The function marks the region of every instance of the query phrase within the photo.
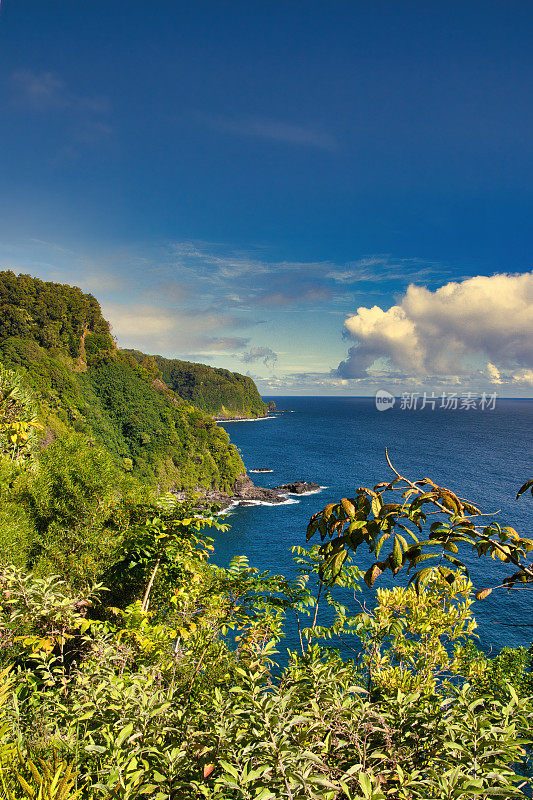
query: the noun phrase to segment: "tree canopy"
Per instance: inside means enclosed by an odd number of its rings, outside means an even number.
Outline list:
[[[177,359],[168,359],[158,355],[148,356],[136,350],[126,350],[144,366],[149,358],[159,370],[164,381],[183,399],[208,413],[221,417],[243,416],[252,417],[265,415],[268,411],[268,406],[262,401],[255,384],[250,377],[223,369]]]

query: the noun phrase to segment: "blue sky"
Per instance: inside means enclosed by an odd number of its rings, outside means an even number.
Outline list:
[[[120,344],[248,372],[264,393],[371,394],[378,388],[488,390],[510,395],[532,394],[533,374],[532,194],[533,190],[533,5],[527,0],[440,2],[325,2],[198,2],[118,0],[2,0],[0,7],[0,262],[4,267],[78,285],[98,296]]]

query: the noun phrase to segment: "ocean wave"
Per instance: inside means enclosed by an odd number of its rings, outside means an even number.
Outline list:
[[[256,505],[273,506],[279,506],[279,507],[291,504],[298,503],[298,501],[288,497],[286,494],[280,494],[280,497],[284,497],[286,498],[282,503],[271,502],[260,500],[249,500],[243,501],[247,504],[244,507],[251,505]]]
[[[299,501],[287,496],[286,494],[282,494],[279,496],[285,498],[284,502],[279,503],[257,500],[234,501],[226,508],[217,513],[217,515],[227,515],[232,513],[236,508],[240,507],[245,508],[253,506],[259,506],[282,507],[298,503]]]
[[[239,502],[237,500],[236,502],[232,502],[229,506],[217,512],[216,511],[216,516],[225,516],[230,514],[235,508],[239,506]]]
[[[329,488],[326,486],[321,486],[317,489],[311,490],[303,492],[295,493],[297,492],[290,492],[284,493],[284,496],[299,496],[299,497],[317,494],[322,492],[323,490]]]
[[[269,416],[267,417],[248,418],[238,419],[239,418],[231,419],[220,419],[216,420],[218,424],[234,423],[245,422],[256,422],[263,421],[271,419],[276,419],[278,416]]]

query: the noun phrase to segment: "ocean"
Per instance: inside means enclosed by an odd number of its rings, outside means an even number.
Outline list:
[[[296,544],[305,545],[305,532],[310,516],[328,503],[353,494],[358,486],[371,486],[392,476],[385,459],[385,446],[395,467],[412,481],[426,476],[491,512],[501,511],[497,516],[502,525],[512,525],[526,537],[533,536],[533,498],[528,494],[515,501],[517,490],[533,473],[532,464],[533,400],[497,398],[493,408],[445,409],[428,405],[423,410],[402,408],[398,399],[392,409],[377,411],[374,398],[273,397],[278,408],[290,410],[262,420],[224,423],[233,443],[238,447],[247,469],[270,467],[274,472],[251,475],[257,485],[272,487],[299,479],[316,482],[324,488],[318,493],[291,499],[290,503],[275,506],[260,505],[236,508],[225,516],[231,530],[215,536],[214,562],[224,567],[234,555],[246,555],[252,566],[291,578],[296,575],[290,548]],[[529,646],[533,638],[533,592],[517,588],[508,593],[501,588],[473,606],[478,625],[479,647],[494,654],[504,646]],[[481,559],[470,553],[466,558],[475,587],[493,586],[509,573],[508,566],[486,557]],[[297,648],[297,635],[292,620],[288,619],[286,636],[279,648],[281,663],[285,660],[284,650]],[[341,600],[356,610],[360,601],[372,605],[374,592],[366,587],[355,597],[345,594]],[[388,573],[377,580],[380,587],[394,585]],[[367,551],[355,562],[365,569],[370,562]]]

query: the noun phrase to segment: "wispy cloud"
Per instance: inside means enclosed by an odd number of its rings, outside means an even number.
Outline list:
[[[109,321],[120,346],[137,348],[165,354],[184,355],[194,353],[211,352],[231,354],[246,347],[250,338],[221,334],[221,330],[243,327],[243,321],[229,315],[217,313],[211,309],[176,310],[159,306],[130,303],[102,303],[102,310]]]
[[[435,279],[442,274],[442,265],[432,264],[417,258],[411,258],[393,259],[389,254],[365,256],[340,268],[336,267],[327,273],[325,277],[330,279],[339,284],[346,285],[361,283],[376,283],[383,280],[398,280],[404,282],[414,279],[421,281],[429,279]]]
[[[48,160],[54,167],[80,157],[86,148],[96,146],[109,139],[113,133],[113,128],[108,119],[110,105],[107,98],[97,95],[88,95],[72,90],[60,76],[50,71],[37,72],[27,69],[21,69],[12,73],[12,83],[14,94],[14,105],[24,114],[53,115],[61,115],[64,121],[63,132],[63,141],[58,144],[55,152],[48,153]]]
[[[319,304],[327,300],[331,297],[331,290],[327,287],[322,285],[320,281],[308,281],[294,285],[287,281],[281,281],[271,289],[267,289],[256,296],[253,302],[260,306],[273,308],[278,307],[284,307],[296,305],[300,307],[310,304]]]
[[[451,272],[445,266],[413,258],[395,258],[386,254],[364,256],[344,264],[337,264],[332,261],[281,261],[269,260],[264,249],[252,248],[247,251],[239,251],[219,243],[195,242],[174,242],[170,247],[174,257],[174,266],[184,280],[189,280],[206,291],[214,292],[219,300],[227,305],[252,310],[260,308],[291,312],[300,308],[323,307],[328,303],[327,313],[335,313],[335,307],[346,309],[352,297],[371,292],[375,301],[378,295],[391,295],[414,281],[433,287]]]
[[[41,111],[65,107],[67,103],[65,95],[65,84],[58,76],[51,72],[35,73],[29,70],[18,70],[13,75],[13,80],[17,93],[17,102],[34,110]]]
[[[181,281],[175,280],[166,280],[157,282],[144,291],[144,295],[153,302],[160,301],[163,297],[167,303],[175,303],[180,304],[185,302],[192,296],[193,292],[192,288]]]
[[[221,117],[214,118],[204,117],[205,121],[212,127],[222,132],[243,136],[259,138],[291,145],[311,147],[332,151],[338,148],[338,142],[333,135],[311,124],[303,124],[268,118],[254,117],[225,118]]]
[[[37,72],[27,69],[21,69],[13,73],[13,83],[16,93],[16,100],[18,104],[35,111],[44,111],[62,109],[73,109],[94,114],[101,114],[109,111],[109,102],[106,97],[78,94],[69,89],[65,81],[57,74],[49,71]]]
[[[385,376],[390,383],[409,382],[414,371],[403,364],[392,366],[393,344],[400,337],[398,347],[405,355],[410,344],[409,330],[402,340],[402,320],[398,321],[391,309],[405,304],[395,298],[412,283],[432,299],[440,272],[439,289],[446,280],[447,268],[413,258],[395,258],[382,254],[362,256],[342,264],[330,260],[302,261],[276,260],[265,246],[239,248],[218,242],[184,241],[122,247],[90,254],[73,252],[62,243],[35,241],[25,248],[25,259],[17,258],[21,250],[0,248],[0,258],[22,272],[31,271],[43,278],[76,284],[95,293],[112,324],[120,345],[171,356],[205,361],[242,372],[246,364],[264,376],[269,372],[277,371],[278,389],[324,392],[344,392],[355,386],[370,391]],[[330,367],[342,359],[342,320],[356,307],[362,319],[366,306],[375,316],[380,310],[390,328],[375,324],[387,341],[381,342],[368,324],[340,368],[332,374]],[[490,352],[485,363],[477,365],[488,382],[488,361],[499,371],[503,363]],[[518,362],[511,367],[525,386],[528,379],[527,364]],[[434,310],[437,320],[442,312],[438,303]],[[435,338],[437,357],[443,348]],[[468,318],[467,307],[462,307],[463,321]],[[507,380],[505,369],[500,380]]]
[[[263,346],[259,347],[253,347],[248,351],[239,356],[244,363],[251,363],[257,361],[262,361],[265,366],[276,364],[279,355],[269,347]]]

